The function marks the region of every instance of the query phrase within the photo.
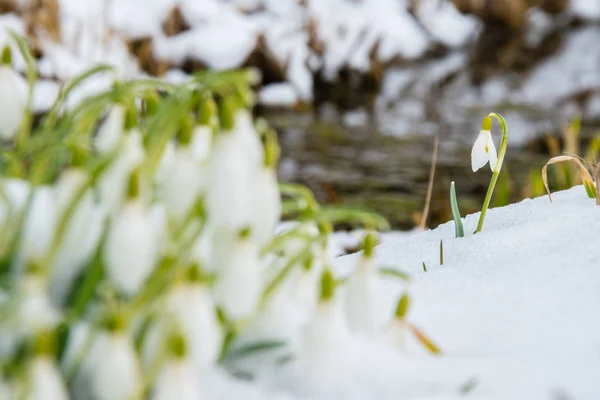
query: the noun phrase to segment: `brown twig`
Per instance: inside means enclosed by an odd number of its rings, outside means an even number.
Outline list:
[[[419,225],[421,229],[425,230],[426,226],[426,222],[429,212],[432,195],[435,172],[437,161],[438,146],[439,140],[439,135],[436,134],[434,141],[431,166],[430,170],[428,186],[425,204],[422,215],[420,225]]]

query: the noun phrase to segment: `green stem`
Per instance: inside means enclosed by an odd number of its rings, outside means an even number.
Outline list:
[[[500,124],[502,132],[502,136],[500,148],[497,161],[493,173],[484,202],[481,213],[475,233],[481,232],[485,218],[493,193],[504,159],[508,143],[508,129],[506,121],[501,115],[494,113],[490,113],[488,116],[496,119]]]

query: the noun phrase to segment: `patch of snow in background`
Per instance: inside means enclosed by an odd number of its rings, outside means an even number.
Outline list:
[[[268,106],[294,106],[297,102],[297,96],[293,87],[287,83],[268,84],[259,90],[258,97],[258,103]]]

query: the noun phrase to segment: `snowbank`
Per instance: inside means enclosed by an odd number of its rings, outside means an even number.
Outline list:
[[[446,354],[437,360],[410,355],[401,360],[382,354],[368,356],[357,369],[355,376],[380,382],[372,388],[353,387],[336,398],[362,398],[348,397],[353,390],[362,390],[363,398],[392,398],[402,393],[415,395],[402,398],[457,398],[460,385],[475,377],[478,382],[468,398],[503,399],[547,399],[562,393],[576,399],[591,399],[600,397],[600,318],[600,246],[597,238],[600,227],[600,210],[580,186],[553,195],[553,203],[543,197],[488,211],[483,233],[458,239],[454,238],[454,222],[449,222],[434,230],[391,240],[375,249],[379,264],[392,265],[414,276],[409,289],[415,304],[408,318],[433,337]],[[341,274],[346,274],[359,258],[358,254],[339,258],[336,266]],[[391,311],[401,285],[388,281],[386,295]],[[478,213],[465,218],[465,232],[474,232],[477,223]],[[439,241],[443,239],[444,265],[439,265]],[[422,271],[425,262],[428,272]]]

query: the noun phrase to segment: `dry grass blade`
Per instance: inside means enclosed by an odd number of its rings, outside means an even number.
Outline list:
[[[551,194],[548,183],[547,174],[547,166],[549,165],[566,161],[574,161],[578,166],[580,170],[581,174],[581,178],[587,193],[590,198],[596,197],[593,179],[588,170],[583,164],[579,158],[575,156],[569,155],[563,155],[561,156],[557,156],[552,158],[546,163],[542,169],[542,177],[545,188],[551,202],[552,202]]]
[[[437,162],[437,158],[439,141],[439,135],[436,135],[435,137],[432,155],[432,160],[429,177],[426,199],[424,208],[421,217],[421,221],[419,225],[420,229],[425,230],[426,228],[426,222],[429,212],[432,195],[435,172]]]
[[[437,355],[442,354],[442,350],[418,328],[412,324],[407,325],[411,331],[415,336],[418,341],[429,351],[433,354]]]

